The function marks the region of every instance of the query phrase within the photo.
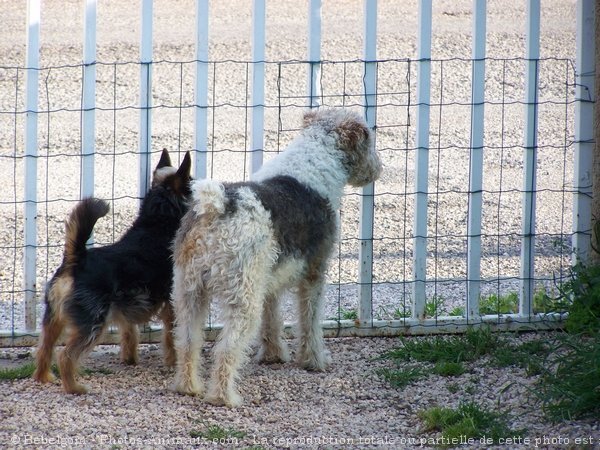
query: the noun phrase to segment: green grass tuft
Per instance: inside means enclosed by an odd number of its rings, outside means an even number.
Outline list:
[[[376,370],[376,373],[383,378],[393,386],[397,388],[402,388],[414,382],[426,377],[426,373],[421,369],[417,368],[402,368],[396,369],[383,368]]]
[[[355,309],[347,310],[341,307],[338,310],[338,316],[336,317],[329,317],[328,320],[335,320],[333,321],[342,320],[358,320],[358,310]]]
[[[446,377],[461,376],[466,370],[464,366],[461,362],[441,361],[436,364],[433,370],[433,372],[437,374]]]
[[[32,376],[35,370],[35,363],[31,362],[17,367],[0,369],[0,380],[18,380],[28,378]]]
[[[465,316],[465,308],[463,307],[454,307],[449,313],[450,316]]]
[[[560,343],[545,365],[539,382],[534,389],[542,404],[542,408],[546,416],[553,420],[570,420],[578,418],[595,418],[600,417],[600,331],[593,336],[567,335],[559,338]]]
[[[195,438],[203,438],[207,440],[213,441],[217,441],[226,439],[235,438],[241,439],[245,437],[245,433],[231,429],[232,428],[226,429],[218,425],[210,425],[203,431],[193,430],[189,432],[190,437]]]
[[[414,360],[424,362],[458,362],[471,361],[491,352],[500,344],[500,338],[496,335],[492,333],[488,326],[480,328],[469,328],[464,335],[450,336],[432,336],[421,339],[413,339],[401,338],[402,346],[385,353],[381,356],[385,359],[390,359],[404,361]]]
[[[440,431],[446,440],[459,439],[479,438],[483,437],[490,438],[496,443],[502,438],[513,437],[520,436],[524,431],[513,431],[508,427],[505,414],[488,410],[472,402],[462,403],[456,409],[435,407],[418,413],[425,425],[425,431]]]
[[[432,318],[446,314],[445,301],[443,297],[438,295],[434,295],[432,299],[426,302],[425,307],[425,316]]]
[[[569,315],[566,322],[566,330],[571,333],[582,333],[593,334],[600,331],[600,266],[586,266],[580,263],[573,266],[571,279],[561,286],[561,294],[564,299],[573,299],[572,304],[568,307]]]
[[[479,306],[480,314],[484,315],[499,314],[510,314],[518,312],[519,302],[518,293],[512,292],[505,295],[492,294],[486,297],[481,298]]]
[[[497,367],[502,367],[515,366],[523,368],[528,376],[542,374],[544,362],[552,350],[549,344],[544,339],[535,339],[518,345],[506,344],[498,347],[492,354],[492,364]]]

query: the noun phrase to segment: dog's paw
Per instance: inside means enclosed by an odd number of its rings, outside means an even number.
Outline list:
[[[41,372],[43,371],[35,371],[33,375],[33,379],[38,382],[43,383],[53,383],[56,379],[56,377],[49,371]]]
[[[256,358],[259,363],[264,364],[272,364],[285,363],[290,361],[290,356],[289,351],[285,343],[281,343],[280,346],[267,347],[263,346],[260,350]]]
[[[225,406],[231,408],[240,407],[243,403],[243,399],[238,393],[234,392],[230,392],[226,394],[214,392],[212,392],[206,396],[205,401],[210,404],[217,406]]]
[[[121,363],[127,365],[134,366],[138,364],[138,360],[139,360],[137,353],[135,354],[123,354],[125,353],[121,354]]]
[[[86,385],[78,383],[68,386],[64,386],[65,392],[69,394],[80,395],[82,395],[87,394],[90,390],[90,388]]]
[[[318,353],[314,352],[302,352],[298,355],[297,362],[300,366],[306,370],[311,371],[325,371],[330,366],[331,362],[331,358],[330,353],[326,350]]]
[[[198,396],[202,397],[204,394],[204,390],[201,384],[196,382],[191,382],[175,381],[170,388],[171,391],[181,394],[193,396]]]

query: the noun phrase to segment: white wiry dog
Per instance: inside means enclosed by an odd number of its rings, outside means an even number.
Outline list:
[[[197,370],[203,339],[203,331],[211,298],[217,298],[222,304],[224,327],[214,348],[214,361],[206,401],[217,405],[238,406],[243,401],[236,388],[238,373],[262,320],[260,361],[267,363],[288,361],[290,355],[282,338],[283,327],[278,297],[285,288],[298,288],[299,340],[297,363],[309,370],[324,370],[328,363],[320,324],[323,287],[329,257],[338,235],[337,215],[345,185],[363,186],[379,178],[382,167],[367,126],[360,116],[346,109],[306,112],[301,133],[284,152],[266,163],[248,183],[225,183],[209,180],[198,181],[192,186],[193,200],[177,234],[174,247],[174,279],[172,299],[175,313],[175,346],[177,354],[177,372],[173,390],[187,394],[205,395]]]

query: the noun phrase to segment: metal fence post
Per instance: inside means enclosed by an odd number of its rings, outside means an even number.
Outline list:
[[[82,118],[81,167],[80,192],[80,197],[91,197],[94,193],[94,164],[95,142],[95,110],[96,80],[96,24],[97,0],[86,0],[85,4],[84,19],[83,78]]]
[[[419,4],[418,21],[418,41],[417,58],[418,70],[417,93],[416,144],[415,179],[415,197],[413,271],[414,282],[413,287],[413,302],[412,317],[416,319],[423,319],[425,314],[426,290],[427,228],[428,172],[429,146],[431,63],[432,0],[421,0]]]
[[[308,106],[312,108],[319,106],[320,86],[319,82],[321,67],[321,0],[310,0],[309,12],[308,59],[309,63],[308,86],[307,92],[309,93]]]
[[[477,320],[479,313],[479,306],[481,275],[481,236],[482,214],[483,164],[484,124],[485,78],[486,32],[486,0],[475,0],[473,6],[472,85],[470,164],[469,171],[469,195],[467,245],[467,303],[466,314],[468,318]]]
[[[139,159],[139,197],[143,199],[149,188],[151,173],[151,118],[152,96],[152,57],[153,53],[152,49],[153,17],[153,0],[142,0],[142,13],[140,56],[140,116]]]
[[[196,152],[195,165],[195,175],[196,179],[202,179],[207,177],[207,172],[208,110],[208,76],[209,20],[209,0],[197,0],[196,7],[196,48],[195,105],[194,148]]]
[[[362,326],[372,326],[373,315],[372,310],[373,255],[374,200],[374,182],[362,188],[360,200],[359,246],[359,319]],[[376,45],[377,41],[377,0],[365,0],[364,6],[364,111],[367,125],[374,130],[376,123],[376,111],[377,99],[376,95],[377,81]]]
[[[37,167],[38,145],[38,97],[40,30],[40,0],[29,0],[27,4],[27,37],[26,60],[26,108],[25,133],[25,221],[24,240],[25,244],[24,257],[25,331],[34,331],[36,327],[36,295],[37,291],[36,276],[37,246]]]
[[[537,131],[538,113],[538,77],[540,30],[540,0],[528,0],[526,40],[525,111],[524,166],[524,179],[522,207],[522,235],[520,281],[520,299],[519,314],[529,318],[532,314],[532,301],[534,286],[535,232],[536,200]]]
[[[264,145],[264,113],[265,93],[264,89],[265,79],[265,43],[266,11],[265,0],[254,0],[253,5],[253,20],[252,25],[253,29],[252,50],[252,103],[251,152],[250,169],[251,173],[255,172],[262,166]]]
[[[577,42],[575,92],[575,128],[574,132],[575,144],[573,218],[573,247],[575,262],[580,261],[587,262],[590,257],[591,246],[592,196],[592,166],[594,146],[593,135],[594,88],[595,60],[594,28],[595,0],[577,0]]]

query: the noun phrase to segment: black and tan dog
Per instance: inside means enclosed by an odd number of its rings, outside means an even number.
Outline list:
[[[107,246],[87,249],[86,244],[97,220],[108,213],[109,205],[104,201],[92,198],[85,199],[76,206],[66,223],[66,236],[63,261],[48,285],[45,297],[46,306],[39,346],[36,357],[37,363],[34,379],[41,382],[53,381],[50,369],[54,345],[66,326],[67,332],[65,347],[57,359],[63,386],[67,393],[84,394],[88,389],[75,380],[79,360],[96,345],[109,323],[116,323],[121,333],[121,360],[127,364],[136,364],[138,356],[138,335],[137,324],[144,323],[159,313],[164,323],[163,343],[166,363],[171,366],[175,363],[172,334],[173,312],[169,301],[172,279],[172,243],[182,217],[187,209],[187,201],[190,194],[190,175],[191,159],[188,152],[178,170],[172,166],[168,152],[164,149],[153,175],[152,187],[142,202],[138,216],[132,226],[118,242]]]

